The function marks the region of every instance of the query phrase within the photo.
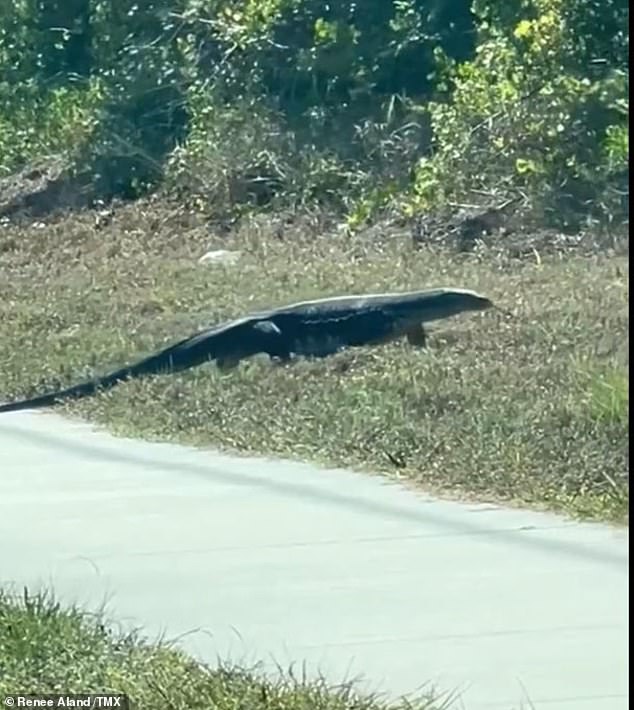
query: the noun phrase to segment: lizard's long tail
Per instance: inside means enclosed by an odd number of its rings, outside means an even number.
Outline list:
[[[0,405],[0,413],[14,412],[29,409],[36,409],[61,404],[64,400],[78,399],[96,394],[100,390],[106,390],[131,377],[131,368],[123,368],[108,375],[67,388],[50,393],[19,401]]]
[[[0,413],[14,412],[29,409],[37,409],[50,406],[54,406],[71,399],[79,399],[96,394],[100,391],[105,391],[126,380],[151,375],[181,371],[195,366],[210,359],[210,355],[202,349],[192,349],[187,347],[194,338],[188,338],[130,366],[126,366],[111,373],[77,385],[50,393],[19,401],[0,405]]]

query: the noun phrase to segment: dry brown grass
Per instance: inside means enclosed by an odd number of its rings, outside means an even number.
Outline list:
[[[159,203],[120,208],[109,225],[97,227],[94,215],[88,213],[44,226],[0,227],[0,391],[6,400],[77,382],[160,348],[202,326],[258,309],[329,294],[456,285],[481,291],[517,314],[513,320],[492,314],[459,317],[436,325],[427,352],[413,351],[403,344],[344,353],[331,359],[278,368],[258,359],[222,376],[211,365],[181,375],[131,382],[101,396],[68,406],[68,411],[109,425],[115,432],[363,467],[409,478],[430,490],[549,507],[592,517],[626,520],[629,491],[628,257],[611,254],[537,254],[520,261],[493,249],[458,256],[439,249],[414,250],[408,238],[394,231],[351,238],[329,230],[315,218],[292,224],[270,218],[256,219],[220,237],[198,218]],[[197,258],[210,247],[242,250],[237,266],[198,265]]]

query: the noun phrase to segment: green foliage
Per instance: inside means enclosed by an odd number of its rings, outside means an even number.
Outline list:
[[[92,162],[101,182],[100,191],[108,195],[135,196],[159,182],[163,174],[163,164],[169,154],[186,135],[189,116],[183,89],[185,79],[183,57],[178,42],[179,30],[172,15],[180,10],[183,3],[166,0],[120,0],[97,2],[93,8],[94,37],[92,45],[96,73],[107,83],[108,93],[98,141],[86,158]]]
[[[452,57],[466,57],[472,48],[465,31],[471,28],[471,15],[468,1],[442,0],[433,4],[419,0],[370,0],[362,4],[341,0],[326,4],[312,0],[226,0],[207,4],[191,2],[184,16],[190,35],[199,49],[199,65],[203,71],[221,75],[233,93],[246,86],[254,86],[276,100],[285,111],[299,115],[308,107],[350,108],[351,104],[359,104],[367,111],[375,99],[396,94],[425,95],[433,88],[434,48],[440,46]],[[218,72],[218,61],[224,66]]]
[[[578,228],[580,217],[590,216],[601,219],[626,215],[629,152],[627,138],[629,119],[627,52],[621,52],[619,43],[627,32],[625,3],[615,1],[589,7],[621,31],[601,38],[579,35],[580,26],[590,33],[586,3],[569,0],[527,0],[520,5],[525,16],[506,25],[490,24],[488,7],[480,7],[480,39],[474,59],[459,65],[444,57],[444,76],[454,85],[449,97],[429,104],[434,137],[434,153],[420,161],[416,171],[413,205],[424,209],[437,202],[473,190],[521,191],[530,197],[534,206],[545,211],[547,222]]]
[[[90,174],[101,194],[133,196],[146,186],[155,184],[162,177],[162,163],[184,133],[187,123],[187,113],[182,94],[181,56],[168,18],[174,3],[117,1],[113,2],[81,0],[36,3],[23,0],[15,4],[6,3],[0,18],[0,67],[6,80],[0,83],[0,121],[6,143],[14,144],[12,151],[0,159],[2,168],[6,170],[42,151],[68,152],[77,157],[77,169]]]
[[[577,370],[579,381],[580,398],[593,420],[600,425],[604,423],[621,423],[627,421],[629,416],[629,378],[625,366],[611,364],[600,367],[596,362],[587,362],[579,365]]]
[[[0,103],[11,108],[0,113],[0,175],[8,173],[33,160],[53,154],[63,154],[70,158],[76,157],[80,149],[91,141],[99,122],[99,112],[103,96],[102,87],[97,79],[86,84],[56,87],[45,93],[37,93],[28,86],[14,92],[5,85],[0,87]]]
[[[427,210],[475,191],[523,193],[547,221],[577,229],[584,219],[622,220],[628,212],[629,148],[629,39],[626,0],[435,0],[369,0],[363,4],[342,0],[326,4],[312,0],[123,0],[0,0],[0,171],[5,173],[41,154],[66,152],[102,196],[134,197],[165,182],[182,190],[192,185],[227,208],[316,201],[348,213],[350,226],[363,223],[387,205],[404,203],[410,211]]]

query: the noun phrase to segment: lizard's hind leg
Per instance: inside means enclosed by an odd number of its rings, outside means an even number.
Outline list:
[[[219,357],[216,362],[218,369],[224,372],[234,369],[238,366],[240,362],[240,358],[223,357]]]
[[[406,338],[409,344],[414,347],[419,348],[425,348],[427,343],[427,337],[426,332],[422,324],[417,326],[413,327],[406,332]]]

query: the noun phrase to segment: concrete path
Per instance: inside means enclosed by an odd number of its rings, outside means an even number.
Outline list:
[[[278,462],[236,459],[174,446],[116,439],[50,414],[19,413],[0,417],[0,583],[52,586],[60,600],[93,608],[106,601],[107,612],[127,624],[143,626],[150,636],[187,634],[179,641],[198,657],[288,663],[306,661],[309,673],[320,671],[335,681],[362,675],[368,689],[401,695],[432,684],[463,696],[454,706],[474,710],[532,707],[545,710],[624,710],[628,705],[628,532],[567,521],[548,515],[428,500],[380,478]]]

